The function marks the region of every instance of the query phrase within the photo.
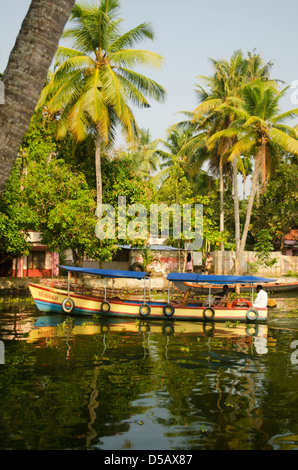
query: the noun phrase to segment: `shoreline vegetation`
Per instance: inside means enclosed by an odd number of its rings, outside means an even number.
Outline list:
[[[45,283],[50,286],[52,285],[67,284],[67,279],[65,275],[60,277],[50,278],[7,278],[0,278],[0,296],[20,293],[25,294],[29,294],[28,283],[38,284],[44,284]],[[139,288],[135,285],[135,281],[131,282],[128,280],[119,279],[112,281],[108,281],[108,289],[122,292],[123,294],[127,293],[140,292],[143,296],[144,290],[143,284],[141,282]],[[96,277],[89,276],[85,276],[81,279],[77,279],[71,284],[75,289],[83,286],[86,291],[98,288],[104,290],[104,280],[100,280]],[[168,282],[166,277],[151,277],[152,287],[152,292],[167,293]],[[298,282],[298,276],[282,276],[284,277],[275,278],[277,284],[285,284]]]

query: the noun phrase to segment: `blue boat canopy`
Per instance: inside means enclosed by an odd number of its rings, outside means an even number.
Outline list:
[[[253,284],[257,283],[259,284],[273,282],[277,279],[273,279],[251,276],[239,276],[217,275],[201,275],[194,273],[170,273],[166,278],[170,281],[193,282],[196,283],[223,284]]]
[[[59,268],[62,268],[66,270],[71,272],[82,273],[110,278],[124,278],[139,279],[143,279],[147,276],[147,272],[124,271],[112,270],[102,269],[86,268],[66,266],[58,265]]]

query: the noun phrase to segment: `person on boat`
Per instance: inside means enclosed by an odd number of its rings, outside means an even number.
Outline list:
[[[227,299],[228,299],[230,293],[229,290],[228,285],[224,285],[223,287],[223,291],[220,295],[219,293],[219,297],[221,297]]]
[[[188,253],[187,258],[187,264],[186,268],[187,272],[193,272],[193,263],[191,253]]]
[[[223,291],[216,296],[215,300],[215,304],[224,306],[228,306],[227,305],[229,302],[230,304],[229,297],[230,294],[228,285],[224,285],[223,287]]]
[[[268,300],[268,296],[267,292],[263,289],[262,285],[257,285],[257,296],[253,305],[254,308],[267,308]]]
[[[208,275],[210,273],[211,267],[213,263],[213,260],[209,252],[208,252],[206,256],[204,267],[204,274]]]

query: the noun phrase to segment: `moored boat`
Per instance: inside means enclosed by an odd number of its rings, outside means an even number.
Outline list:
[[[256,309],[252,307],[253,297],[253,284],[272,282],[272,279],[250,277],[220,276],[202,276],[192,273],[169,273],[168,278],[168,297],[166,301],[154,301],[150,299],[150,278],[145,272],[119,271],[85,268],[79,268],[67,266],[58,266],[68,271],[68,290],[46,287],[39,284],[29,284],[30,291],[38,309],[43,312],[52,312],[79,315],[89,315],[98,314],[110,317],[117,317],[161,319],[170,318],[179,320],[202,321],[252,321],[263,322],[267,320],[268,314],[267,308],[260,308]],[[107,298],[105,281],[105,292],[103,296],[78,294],[70,290],[70,272],[100,276],[106,280],[110,278],[128,278],[144,282],[144,299],[122,299],[118,297]],[[251,301],[247,299],[236,299],[232,302],[225,301],[221,298],[211,297],[211,284],[232,284],[236,282],[246,283],[251,286]],[[203,282],[209,284],[209,294],[204,300],[189,300],[190,288],[180,300],[171,300],[171,287],[175,282],[187,282]],[[148,287],[148,297],[146,287]]]
[[[266,288],[267,292],[272,292],[276,293],[281,292],[291,292],[298,291],[298,282],[270,282],[266,284]],[[185,292],[191,287],[193,292],[204,295],[208,293],[209,289],[208,285],[204,285],[203,283],[183,282],[177,282],[175,284],[177,288],[183,292]],[[239,288],[240,293],[250,293],[250,286],[240,283]],[[222,291],[222,285],[212,285],[211,290],[212,294],[216,294]],[[231,290],[236,288],[236,284],[230,285]]]

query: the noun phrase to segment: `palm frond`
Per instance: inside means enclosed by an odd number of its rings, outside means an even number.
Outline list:
[[[289,152],[293,154],[298,155],[298,140],[295,139],[291,137],[284,132],[276,128],[271,128],[268,133],[272,141],[280,147]]]
[[[129,67],[139,65],[151,66],[155,68],[160,68],[164,60],[162,56],[156,53],[149,51],[145,50],[129,49],[125,49],[123,50],[117,51],[110,54],[110,58],[111,62],[118,65],[122,67]]]
[[[150,23],[143,23],[125,33],[119,37],[117,37],[115,41],[110,45],[110,52],[113,53],[127,48],[131,48],[135,44],[144,40],[144,39],[148,39],[152,40],[154,39],[154,35],[152,27]]]

